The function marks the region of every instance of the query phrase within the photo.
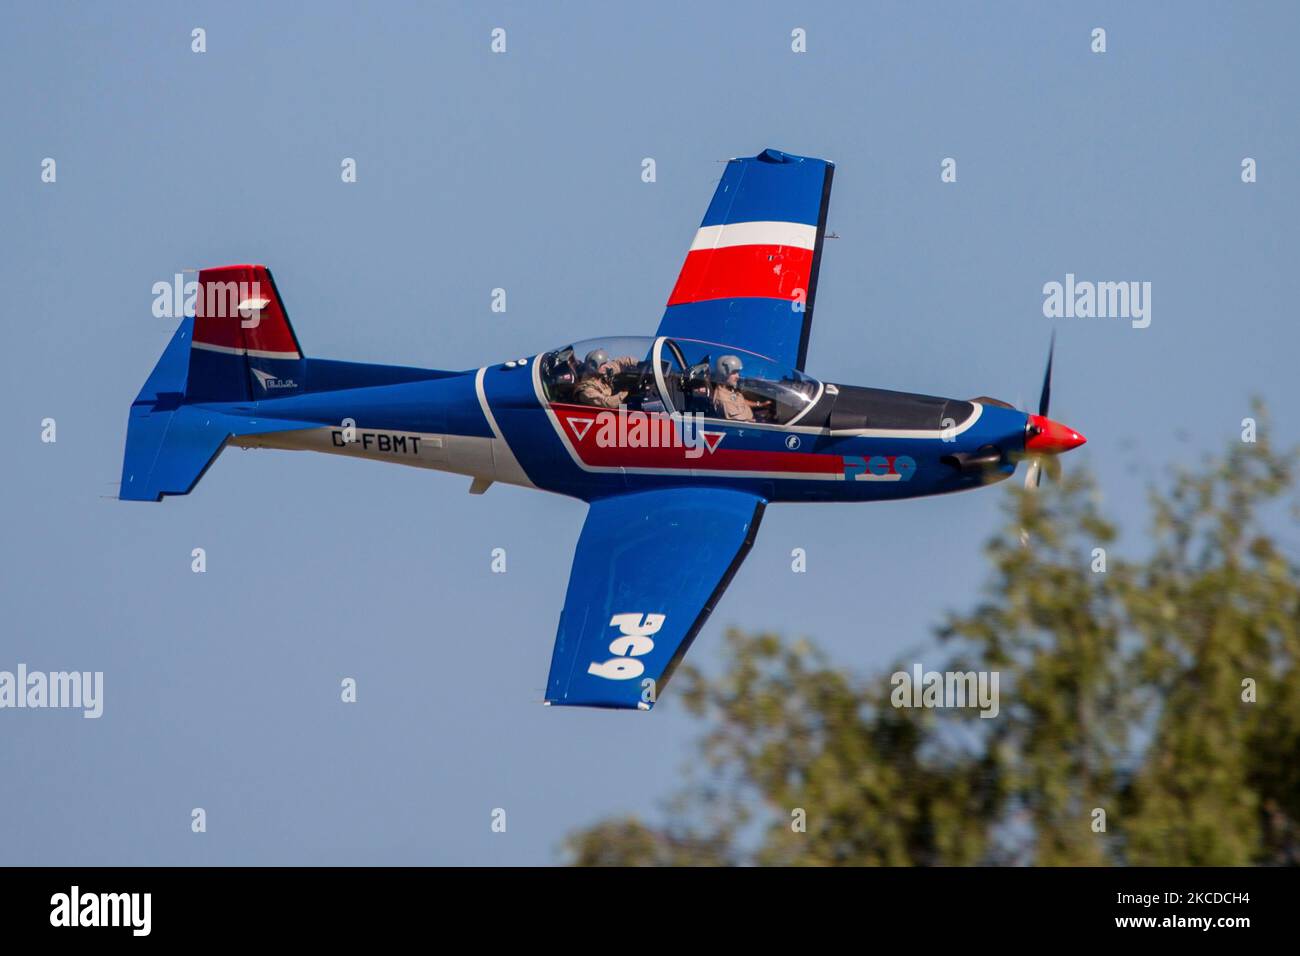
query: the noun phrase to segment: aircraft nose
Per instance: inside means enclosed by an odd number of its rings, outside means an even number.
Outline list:
[[[1031,415],[1027,418],[1025,451],[1040,454],[1059,454],[1085,444],[1086,438],[1069,427],[1040,415]]]

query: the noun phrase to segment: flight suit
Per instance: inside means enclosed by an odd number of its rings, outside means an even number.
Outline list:
[[[616,409],[627,400],[628,395],[627,391],[614,392],[612,386],[600,375],[594,374],[582,379],[575,392],[575,400],[579,403],[603,408]],[[624,371],[639,364],[637,359],[625,356],[610,360],[610,364],[614,366],[616,373]]]
[[[713,395],[713,404],[715,409],[721,417],[732,421],[751,422],[755,420],[752,405],[739,390],[724,384],[720,384],[715,387]]]

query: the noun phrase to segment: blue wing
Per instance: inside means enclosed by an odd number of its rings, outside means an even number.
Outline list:
[[[548,704],[650,709],[751,547],[766,501],[749,493],[707,488],[684,488],[634,493],[593,501],[577,546],[548,679],[546,698]]]
[[[740,347],[802,370],[807,353],[834,166],[825,160],[796,156],[769,149],[755,157],[732,159],[726,168],[686,258],[657,334],[702,340]]]

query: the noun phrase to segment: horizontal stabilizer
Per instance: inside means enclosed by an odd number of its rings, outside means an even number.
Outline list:
[[[160,501],[164,495],[181,495],[189,493],[220,452],[231,436],[261,434],[315,427],[311,422],[252,419],[218,413],[199,407],[162,408],[136,402],[131,409],[119,496],[121,500]]]

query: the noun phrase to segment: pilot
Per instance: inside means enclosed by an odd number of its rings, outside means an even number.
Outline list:
[[[596,348],[587,355],[582,370],[582,376],[575,393],[575,400],[580,403],[605,408],[616,409],[626,402],[629,394],[626,390],[614,392],[612,382],[614,375],[639,365],[638,360],[630,356],[611,359],[604,349]]]
[[[714,410],[718,416],[732,421],[749,422],[755,421],[754,408],[767,410],[771,404],[770,400],[753,401],[745,397],[738,387],[740,373],[743,369],[743,364],[738,356],[728,354],[718,358],[714,367],[714,386],[712,399]]]

